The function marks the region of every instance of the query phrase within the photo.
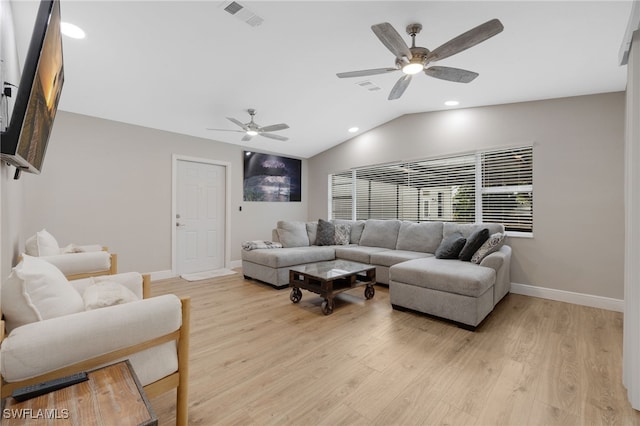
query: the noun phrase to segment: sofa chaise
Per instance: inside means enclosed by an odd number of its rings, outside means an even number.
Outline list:
[[[390,301],[394,309],[416,311],[450,320],[465,328],[475,329],[494,307],[510,290],[510,268],[511,248],[504,244],[504,228],[502,224],[489,223],[477,224],[462,224],[439,222],[416,222],[370,219],[365,221],[353,221],[341,220],[310,222],[280,221],[272,232],[273,242],[263,248],[253,248],[245,243],[242,253],[242,267],[245,278],[259,280],[279,289],[288,287],[289,269],[294,266],[337,259],[350,260],[376,266],[376,282],[389,285]],[[348,236],[337,244],[333,241],[320,240],[328,222],[337,229],[347,229]],[[479,234],[482,242],[474,248],[466,244],[480,243]],[[460,253],[466,251],[465,259],[460,261]],[[447,250],[455,252],[453,257]]]

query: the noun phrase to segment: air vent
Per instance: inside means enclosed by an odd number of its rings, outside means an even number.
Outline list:
[[[224,10],[233,15],[234,15],[243,8],[243,6],[234,1],[232,2],[224,8]]]
[[[368,80],[364,81],[363,81],[356,83],[357,85],[370,91],[374,91],[381,90],[381,88],[370,81]]]
[[[227,12],[242,21],[253,27],[261,25],[265,20],[239,3],[234,1],[224,1],[220,6]]]

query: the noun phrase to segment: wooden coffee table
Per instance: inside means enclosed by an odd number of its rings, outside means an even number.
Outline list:
[[[134,425],[154,426],[158,424],[156,416],[128,360],[88,372],[89,380],[18,403],[11,397],[5,398],[2,414],[2,425],[80,425],[84,426],[103,425],[125,426]]]
[[[333,313],[335,295],[359,286],[366,286],[364,293],[366,299],[372,299],[375,294],[374,284],[376,283],[376,275],[375,266],[344,260],[333,260],[292,267],[289,272],[289,284],[291,288],[290,299],[293,303],[298,303],[302,297],[301,289],[305,289],[319,295],[325,299],[322,304],[322,312],[326,315]]]

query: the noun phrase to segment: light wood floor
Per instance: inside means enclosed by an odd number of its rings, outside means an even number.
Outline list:
[[[362,287],[340,295],[332,315],[324,316],[320,309],[321,298],[304,290],[301,303],[291,304],[288,290],[276,290],[253,281],[246,281],[239,275],[189,283],[180,279],[156,281],[152,286],[154,295],[173,293],[192,297],[189,416],[191,425],[412,425],[416,424],[483,425],[629,425],[640,424],[640,413],[630,408],[621,379],[622,349],[622,314],[614,312],[512,294],[507,296],[474,334],[433,318],[391,310],[387,287],[377,286],[374,299],[365,301]],[[151,401],[162,425],[174,425],[175,393],[169,392]]]

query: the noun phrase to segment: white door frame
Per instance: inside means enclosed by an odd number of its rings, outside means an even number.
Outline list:
[[[177,167],[178,161],[186,161],[216,165],[225,167],[225,230],[225,240],[224,245],[225,249],[224,260],[224,268],[230,268],[230,263],[231,241],[230,236],[231,194],[231,163],[204,158],[173,154],[172,159],[172,202],[170,223],[171,229],[172,251],[172,275],[176,277],[177,271],[177,237],[176,233],[177,193]]]

